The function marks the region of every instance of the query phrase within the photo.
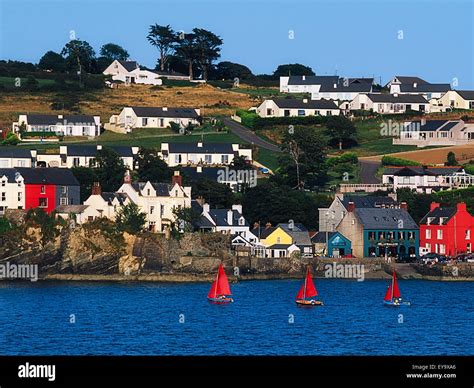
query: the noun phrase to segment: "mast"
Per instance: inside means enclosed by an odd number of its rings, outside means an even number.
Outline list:
[[[305,277],[304,290],[303,299],[306,299],[306,296],[307,282],[309,270],[309,268],[307,268],[307,273]]]

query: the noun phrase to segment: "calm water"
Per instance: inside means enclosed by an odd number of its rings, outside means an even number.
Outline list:
[[[133,283],[129,284],[97,283],[0,283],[0,354],[57,355],[316,355],[407,355],[430,354],[474,355],[474,283],[448,283],[421,281],[399,281],[403,296],[414,304],[410,307],[398,309],[383,307],[381,303],[387,286],[387,281],[372,280],[363,282],[317,279],[317,287],[326,306],[318,308],[297,308],[293,299],[300,285],[300,281],[250,281],[232,285],[236,303],[225,306],[211,305],[205,300],[210,284],[169,284]],[[70,323],[70,314],[75,314],[76,323]],[[403,323],[399,323],[399,314],[403,314]],[[293,315],[295,323],[288,323]]]

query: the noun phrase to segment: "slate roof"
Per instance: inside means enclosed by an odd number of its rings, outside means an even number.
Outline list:
[[[416,86],[415,88],[413,84],[401,84],[400,87],[400,91],[403,92],[421,92],[419,93],[428,92],[426,93],[435,92],[446,92],[450,90],[451,90],[451,88],[450,84],[439,84],[423,83],[421,84],[417,84],[417,88]]]
[[[240,225],[238,224],[238,220],[242,217],[242,214],[236,210],[226,209],[210,209],[209,214],[213,220],[216,226],[231,226],[227,221],[227,216],[228,210],[231,210],[233,215],[233,219],[232,226],[248,226],[249,225],[246,219],[244,225]]]
[[[94,116],[90,115],[62,115],[63,117],[59,119],[58,115],[36,114],[27,114],[27,123],[30,125],[54,125],[67,123],[70,124],[82,124],[95,125]]]
[[[440,224],[440,220],[441,218],[445,218],[445,219],[442,224],[442,225],[446,225],[452,217],[456,214],[457,210],[455,207],[439,207],[429,212],[420,220],[420,224],[428,224],[428,218],[433,218],[430,222],[430,224],[434,224],[438,225]]]
[[[299,246],[310,246],[311,242],[308,231],[304,225],[300,223],[295,223],[293,228],[290,228],[289,223],[280,223],[276,226],[281,228],[292,237],[293,243]]]
[[[321,85],[320,92],[355,92],[366,93],[370,92],[372,88],[373,78],[344,78],[337,76],[305,76],[304,81],[302,76],[289,76],[288,85]],[[336,83],[336,89],[334,86]]]
[[[428,82],[418,77],[412,76],[395,76],[400,82],[402,84],[412,84],[416,82],[416,83],[420,85],[423,84],[427,84]]]
[[[122,206],[128,197],[129,196],[125,193],[107,192],[102,192],[101,195],[102,198],[111,205],[112,205],[113,200],[116,198]]]
[[[226,154],[233,154],[234,152],[233,148],[231,143],[202,143],[202,147],[198,147],[198,143],[169,143],[168,150],[169,148],[169,153],[206,153],[213,154],[211,153]]]
[[[384,206],[387,207],[393,207],[397,205],[397,202],[393,198],[388,196],[356,195],[344,195],[344,197],[341,201],[344,207],[347,209],[349,202],[353,202],[356,208],[379,208]]]
[[[154,189],[155,189],[157,196],[163,196],[165,197],[170,195],[169,192],[172,186],[166,183],[156,183],[150,182]],[[132,186],[135,190],[136,191],[142,191],[147,182],[134,182],[133,181]]]
[[[131,107],[132,109],[138,117],[155,117],[178,118],[192,118],[197,119],[199,116],[194,108],[168,108],[165,110],[161,107]]]
[[[32,168],[16,167],[18,168],[6,169],[0,169],[0,174],[7,170],[11,170],[13,173],[13,177],[15,172],[19,172],[24,179],[25,184],[47,184],[69,186],[79,186],[79,183],[73,174],[69,169],[61,168]]]
[[[276,227],[272,227],[274,226],[270,227],[261,227],[253,228],[251,231],[253,234],[261,239],[266,239],[272,232],[276,230]]]
[[[67,145],[67,156],[82,156],[95,157],[99,151],[95,145]],[[122,146],[113,146],[109,147],[103,147],[108,148],[112,150],[122,157],[133,157],[132,147]]]
[[[4,157],[5,158],[25,158],[30,159],[32,158],[31,151],[28,149],[17,147],[0,147],[0,158]]]
[[[138,68],[139,66],[137,62],[135,61],[119,61],[120,64],[129,72],[130,72]]]
[[[288,81],[288,85],[316,85],[326,83],[332,83],[336,82],[340,78],[337,76],[305,76],[305,79],[303,79],[303,76],[290,76]]]
[[[363,208],[359,209],[357,207],[354,211],[357,217],[365,229],[378,229],[382,230],[386,229],[418,229],[418,226],[406,210],[389,208],[371,208],[373,209]],[[400,228],[399,221],[403,221],[402,228]]]
[[[327,100],[323,99],[319,100],[308,100],[305,103],[303,99],[283,98],[278,99],[273,99],[274,103],[281,109],[323,109],[331,109],[335,110],[339,109],[337,105],[331,100]]]
[[[450,175],[454,174],[458,172],[462,172],[463,167],[459,166],[447,167],[449,166],[438,167],[412,166],[406,166],[402,167],[387,167],[384,171],[384,175],[410,176],[429,175],[433,176],[442,175]]]
[[[274,244],[266,248],[269,249],[287,249],[292,245],[294,244]]]
[[[472,90],[458,90],[456,91],[463,99],[468,100],[474,100],[474,91]]]
[[[9,182],[15,182],[16,174],[17,172],[15,168],[0,168],[0,178],[4,176],[6,176]]]
[[[317,232],[311,239],[312,243],[327,243],[326,236],[331,240],[331,238],[335,235],[339,233],[334,231],[329,232],[325,233],[327,232],[319,231],[321,232]]]
[[[376,94],[370,93],[367,94],[368,98],[374,102],[383,103],[421,103],[428,104],[428,101],[424,97],[420,95],[400,94],[396,96],[392,94]]]

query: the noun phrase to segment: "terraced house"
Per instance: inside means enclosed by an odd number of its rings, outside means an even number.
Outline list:
[[[401,94],[397,93],[391,94],[380,94],[371,93],[367,94],[359,94],[350,102],[350,110],[364,110],[371,111],[382,114],[400,114],[412,111],[424,112],[429,113],[430,109],[430,104],[421,94]]]
[[[80,136],[95,137],[100,135],[100,131],[101,125],[100,116],[84,115],[59,115],[37,114],[23,114],[19,116],[18,121],[13,123],[13,130],[15,133],[19,133],[23,127],[26,132],[33,133],[39,133],[44,132],[53,133],[59,136]]]
[[[347,212],[337,227],[336,230],[346,237],[352,244],[352,254],[357,257],[363,257],[388,256],[395,257],[399,254],[409,254],[415,256],[419,256],[419,230],[418,226],[409,214],[405,204],[400,208],[357,208],[352,201],[348,207]]]
[[[261,117],[267,118],[268,117],[292,117],[315,116],[332,116],[340,114],[340,110],[334,101],[322,99],[318,100],[281,98],[277,99],[265,100],[257,109],[257,114]]]

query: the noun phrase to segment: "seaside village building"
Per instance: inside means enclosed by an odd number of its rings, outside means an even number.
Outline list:
[[[443,207],[438,203],[432,202],[429,211],[420,222],[420,250],[424,253],[436,253],[451,256],[464,253],[472,253],[474,246],[474,217],[467,211],[466,204],[462,202],[458,203],[456,207]]]
[[[70,170],[62,169],[8,168],[0,168],[0,215],[4,215],[7,209],[19,209],[26,210],[36,208],[40,208],[50,214],[57,206],[64,205],[71,205],[80,204],[80,188],[79,183]]]
[[[182,176],[175,170],[171,184],[166,183],[140,182],[132,182],[131,177],[128,173],[125,175],[123,185],[115,192],[101,192],[100,186],[97,182],[93,187],[92,194],[84,203],[85,208],[80,209],[63,207],[60,212],[61,216],[68,217],[70,213],[74,213],[78,223],[82,223],[103,217],[107,218],[114,221],[119,210],[131,202],[135,203],[146,216],[146,222],[145,226],[149,231],[156,232],[164,232],[166,228],[170,227],[172,223],[176,221],[173,211],[179,208],[187,208],[191,207],[191,187],[186,187],[182,185]],[[74,210],[81,210],[80,214],[76,214]]]
[[[17,122],[14,122],[12,128],[14,133],[20,133],[20,129],[22,125],[25,127],[26,132],[45,132],[54,133],[59,136],[80,136],[95,137],[100,135],[100,131],[101,125],[100,116],[84,115],[62,115],[34,114],[20,114]]]

